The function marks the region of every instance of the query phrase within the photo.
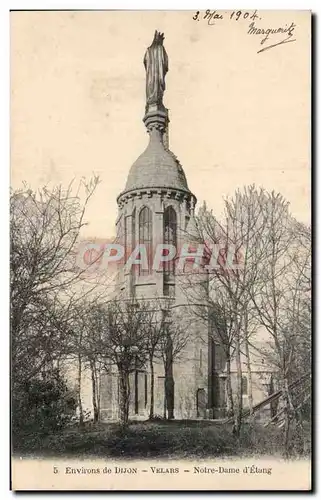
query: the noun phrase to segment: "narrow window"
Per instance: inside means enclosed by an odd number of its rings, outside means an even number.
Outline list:
[[[176,250],[177,244],[177,218],[176,213],[172,206],[170,206],[165,209],[164,216],[164,244],[173,245]],[[175,265],[175,260],[173,259],[169,261],[164,263],[164,295],[170,296],[174,296],[174,287]]]
[[[151,211],[148,207],[144,207],[141,211],[139,215],[139,243],[145,246],[148,262],[148,269],[142,269],[142,266],[139,266],[139,275],[146,275],[150,274],[151,270],[152,241],[152,215]]]
[[[131,216],[126,216],[125,219],[125,228],[124,243],[125,249],[124,253],[125,257],[125,263],[126,263],[133,250],[135,247],[135,208]]]

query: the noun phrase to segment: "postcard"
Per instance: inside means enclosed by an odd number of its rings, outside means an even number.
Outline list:
[[[184,11],[11,11],[11,182],[10,205],[11,245],[11,370],[12,490],[215,491],[311,491],[311,430],[312,426],[311,365],[311,11],[235,10]]]

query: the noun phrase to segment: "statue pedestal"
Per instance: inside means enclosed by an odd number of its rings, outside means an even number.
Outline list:
[[[168,110],[162,105],[153,104],[155,105],[150,105],[146,106],[146,112],[143,121],[145,125],[148,130],[153,126],[155,126],[161,130],[165,131],[169,122],[168,114]]]

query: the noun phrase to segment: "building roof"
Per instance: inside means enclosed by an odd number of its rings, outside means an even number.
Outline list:
[[[150,141],[146,149],[133,164],[128,175],[125,192],[136,189],[145,188],[167,188],[183,190],[190,193],[187,183],[186,177],[182,167],[176,157],[170,150],[165,148],[160,136],[156,131],[151,131],[150,136]]]
[[[194,215],[193,212],[189,220],[185,231],[186,235],[191,241],[195,241],[196,242],[200,241],[201,235],[200,237],[200,232],[197,226],[197,223]]]

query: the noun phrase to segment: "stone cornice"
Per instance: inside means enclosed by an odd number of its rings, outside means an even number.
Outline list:
[[[198,202],[194,194],[189,191],[183,190],[177,188],[159,187],[149,187],[145,188],[139,188],[130,190],[123,192],[119,195],[117,199],[117,203],[120,208],[125,204],[127,204],[129,200],[137,198],[137,199],[141,199],[143,195],[145,195],[150,198],[154,195],[160,196],[164,199],[174,199],[183,201],[190,202],[193,207]]]

